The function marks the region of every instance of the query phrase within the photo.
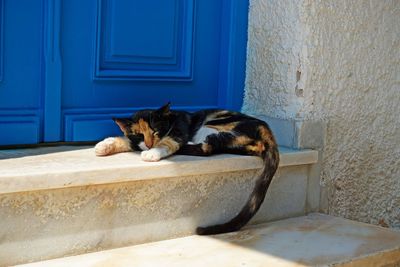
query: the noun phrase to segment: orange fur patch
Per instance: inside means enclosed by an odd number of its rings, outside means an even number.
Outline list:
[[[234,115],[234,113],[226,110],[222,110],[214,113],[209,114],[205,120],[205,122],[212,121],[218,119],[216,120],[226,119]]]
[[[206,153],[211,153],[212,151],[212,147],[208,144],[207,143],[203,143],[202,146],[202,150]]]
[[[166,136],[160,140],[156,146],[157,147],[163,147],[167,148],[169,153],[172,154],[179,150],[180,146],[179,145],[175,140],[170,137]]]
[[[264,143],[261,141],[257,141],[255,145],[248,145],[246,146],[246,150],[249,151],[253,152],[258,155],[261,155],[265,150],[266,149]]]
[[[140,127],[138,123],[135,124],[134,123],[131,127],[131,130],[133,134],[137,134],[141,133],[140,131]]]
[[[276,142],[272,134],[265,126],[262,125],[258,127],[258,130],[260,134],[262,140],[270,146],[275,146],[276,144]]]
[[[130,143],[128,139],[124,137],[115,137],[115,140],[114,153],[124,152],[131,151]]]
[[[248,137],[249,136],[241,135],[243,136],[239,136],[234,139],[233,144],[235,145],[242,146],[247,145],[253,141],[254,140]]]
[[[236,127],[239,122],[233,122],[231,123],[224,124],[218,125],[206,125],[207,127],[215,129],[220,132],[232,132],[232,130]]]
[[[150,127],[148,123],[142,119],[139,119],[138,126],[139,124],[139,130],[141,134],[143,134],[145,143],[148,148],[152,148],[156,143],[154,139],[155,139],[153,134],[154,132]]]

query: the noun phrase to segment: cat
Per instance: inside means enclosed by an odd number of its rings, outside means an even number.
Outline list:
[[[200,156],[207,156],[222,153],[229,153],[245,155],[254,155],[262,158],[264,163],[263,169],[248,200],[240,212],[232,219],[226,223],[205,227],[198,227],[195,232],[200,235],[218,234],[236,231],[243,227],[256,213],[264,200],[268,188],[279,164],[279,151],[274,137],[267,123],[263,121],[238,112],[223,110],[203,110],[192,113],[171,110],[169,103],[156,110],[142,110],[137,112],[130,118],[113,118],[124,134],[124,137],[110,137],[98,143],[95,147],[96,156],[104,156],[127,151],[141,151],[141,159],[145,161],[158,161],[171,155],[176,154]]]

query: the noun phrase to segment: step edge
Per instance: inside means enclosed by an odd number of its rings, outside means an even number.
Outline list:
[[[353,267],[360,266],[364,267],[387,266],[393,266],[390,264],[398,264],[400,261],[400,244],[392,247],[376,251],[353,257],[335,261],[327,262],[322,265],[317,266],[328,266]],[[212,237],[199,236],[195,235],[188,235],[186,236],[180,236],[168,239],[139,244],[131,245],[96,251],[88,252],[76,255],[72,255],[27,263],[25,263],[15,266],[34,266],[42,264],[53,263],[63,259],[67,260],[73,258],[80,258],[90,254],[94,254],[116,252],[125,250],[136,247],[145,246],[153,244],[156,245],[158,244],[175,240],[191,239],[196,238],[208,238]],[[264,227],[272,227],[281,222],[287,222],[288,220],[292,220],[304,218],[308,218],[312,219],[313,216],[321,216],[327,219],[341,220],[375,228],[383,228],[378,226],[374,225],[351,220],[345,218],[319,213],[311,213],[306,215],[272,221],[255,225],[249,225],[238,232],[243,232],[254,229],[258,229]],[[229,233],[222,235],[226,236],[231,235],[236,233]],[[386,229],[389,231],[398,231],[395,229]],[[385,263],[381,260],[385,260]]]
[[[339,262],[334,262],[326,264],[329,266],[344,267],[352,267],[361,266],[366,267],[389,266],[393,264],[397,264],[400,263],[400,245],[397,247],[374,252],[349,259],[345,259]],[[385,262],[381,261],[385,259]]]
[[[221,173],[247,171],[256,170],[262,168],[262,162],[259,158],[251,156],[228,155],[214,158],[209,158],[201,160],[195,159],[182,162],[171,162],[153,165],[140,166],[118,165],[112,167],[87,169],[76,171],[65,171],[61,172],[53,171],[34,173],[30,175],[10,175],[3,177],[0,176],[0,194],[14,193],[31,191],[57,189],[81,186],[85,186],[116,183],[169,178],[184,176],[204,175]],[[283,167],[314,164],[318,162],[318,151],[308,149],[306,150],[288,150],[281,153],[281,159],[279,167]]]

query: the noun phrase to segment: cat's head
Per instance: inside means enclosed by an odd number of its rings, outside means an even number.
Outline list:
[[[168,103],[156,110],[142,110],[137,112],[133,114],[131,118],[115,118],[113,119],[120,128],[124,135],[130,139],[141,139],[149,149],[153,147],[167,134],[171,127],[170,122],[170,103]]]

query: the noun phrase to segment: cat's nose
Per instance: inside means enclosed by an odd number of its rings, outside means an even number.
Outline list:
[[[144,140],[145,144],[149,149],[152,148],[153,144],[152,140]]]

